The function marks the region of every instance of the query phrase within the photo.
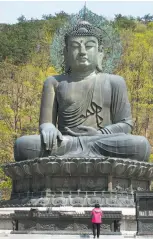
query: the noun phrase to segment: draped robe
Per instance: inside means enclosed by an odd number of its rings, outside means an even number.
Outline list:
[[[121,77],[113,75],[99,73],[96,78],[83,81],[83,85],[81,81],[76,83],[75,82],[61,81],[57,87],[56,92],[57,101],[58,107],[58,128],[62,133],[66,133],[64,129],[66,127],[73,129],[80,125],[87,125],[99,129],[109,126],[113,124],[122,123],[128,124],[131,129],[132,125],[132,119],[130,105],[128,99],[126,85],[124,79]],[[79,86],[79,90],[74,94],[72,90],[76,88],[75,84]],[[118,129],[117,133],[125,131],[122,129]]]

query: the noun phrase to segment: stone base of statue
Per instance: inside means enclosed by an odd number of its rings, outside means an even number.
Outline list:
[[[90,206],[94,206],[95,203],[99,203],[103,207],[109,206],[120,207],[128,207],[135,206],[134,201],[134,191],[145,191],[149,190],[151,181],[153,177],[153,164],[126,159],[112,158],[73,158],[51,157],[45,158],[37,158],[33,160],[22,161],[5,165],[4,168],[5,174],[12,178],[13,184],[12,194],[10,200],[1,202],[1,206],[31,206],[48,206],[52,207],[59,206],[79,206],[83,207]]]
[[[9,220],[13,221],[16,234],[20,232],[26,233],[28,231],[41,231],[48,232],[55,234],[72,234],[83,233],[90,234],[92,229],[89,215],[86,211],[90,212],[94,205],[98,202],[105,212],[105,218],[106,223],[103,224],[102,234],[112,234],[120,233],[120,223],[122,231],[136,231],[135,210],[134,191],[146,191],[150,190],[151,182],[153,175],[153,164],[144,162],[135,161],[128,159],[99,157],[101,158],[74,158],[52,157],[45,158],[38,158],[31,160],[24,161],[7,164],[3,168],[6,174],[12,179],[13,185],[12,192],[10,200],[0,202],[0,208],[14,208]],[[62,222],[61,229],[59,226],[58,221]],[[79,214],[79,208],[84,212]],[[65,208],[65,215],[62,208]],[[50,223],[57,220],[57,223]],[[26,223],[31,222],[30,225]]]
[[[88,206],[91,207],[98,203],[103,207],[135,207],[134,198],[134,191],[146,191],[150,189],[150,184],[153,177],[153,164],[126,159],[101,157],[99,158],[73,158],[51,157],[45,158],[38,158],[30,160],[12,163],[5,165],[4,168],[5,174],[12,178],[13,186],[11,200],[1,202],[0,206],[8,206],[13,207],[22,206],[35,207],[33,206],[41,207],[45,206],[49,207],[70,206],[78,207],[79,206],[84,207]]]

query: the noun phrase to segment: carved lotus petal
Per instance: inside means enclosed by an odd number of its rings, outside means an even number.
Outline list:
[[[147,176],[149,178],[153,178],[153,167],[151,167],[148,169]]]
[[[51,175],[60,173],[60,167],[59,163],[55,162],[49,162],[46,164],[47,166],[46,174],[48,175]]]
[[[138,173],[141,166],[141,162],[136,161],[135,163],[136,167],[136,173]]]
[[[127,165],[123,163],[115,163],[117,164],[113,165],[114,167],[113,166],[113,171],[117,176],[118,174],[118,176],[123,174],[125,171],[127,167]]]
[[[139,171],[137,173],[138,177],[140,177],[144,176],[147,170],[147,167],[143,166],[140,166]]]
[[[24,177],[24,173],[21,167],[17,166],[13,166],[12,169],[15,175],[17,175],[19,177]]]
[[[115,161],[118,161],[118,159],[116,158],[109,158],[106,160],[112,164],[117,162]]]
[[[40,163],[45,164],[49,162],[49,158],[47,157],[42,157],[44,158],[40,158],[39,161]]]
[[[77,164],[73,162],[65,162],[63,165],[62,170],[63,168],[63,172],[64,172],[71,175],[71,174],[75,174],[73,173],[77,172]]]
[[[47,170],[47,163],[49,162],[49,158],[48,157],[46,158],[45,156],[44,158],[40,158],[39,161],[40,167],[43,174],[45,174],[46,170]]]
[[[32,166],[32,171],[36,174],[37,174],[41,176],[43,175],[40,167],[40,164],[36,162],[36,164],[35,162]]]
[[[80,163],[79,167],[79,171],[80,173],[88,175],[89,174],[94,172],[94,164],[90,162],[84,162]]]
[[[101,162],[97,164],[97,171],[101,173],[107,174],[111,173],[112,167],[110,162],[106,161],[102,162]]]
[[[23,169],[25,174],[29,176],[31,176],[32,175],[30,167],[28,164],[24,164],[26,165],[23,165]]]
[[[129,165],[127,169],[126,173],[128,176],[132,176],[136,171],[137,170],[137,166],[135,165]]]

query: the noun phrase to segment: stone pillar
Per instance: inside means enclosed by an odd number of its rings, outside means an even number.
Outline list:
[[[136,206],[136,214],[137,228],[137,234],[138,234],[140,229],[139,225],[139,221],[138,216],[139,218],[139,201],[137,201]]]
[[[149,191],[152,191],[152,181],[151,180],[148,182],[149,186],[148,189],[149,187]]]
[[[112,192],[112,188],[113,190],[112,185],[112,175],[108,175],[108,191],[111,192]]]
[[[133,179],[129,179],[128,182],[128,186],[131,193],[133,191],[132,180]]]

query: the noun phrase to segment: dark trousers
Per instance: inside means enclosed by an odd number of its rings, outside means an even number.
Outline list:
[[[92,226],[93,226],[93,236],[96,237],[96,234],[97,234],[97,238],[99,238],[100,235],[100,226],[101,224],[100,223],[92,223]],[[96,233],[97,232],[97,233]]]

